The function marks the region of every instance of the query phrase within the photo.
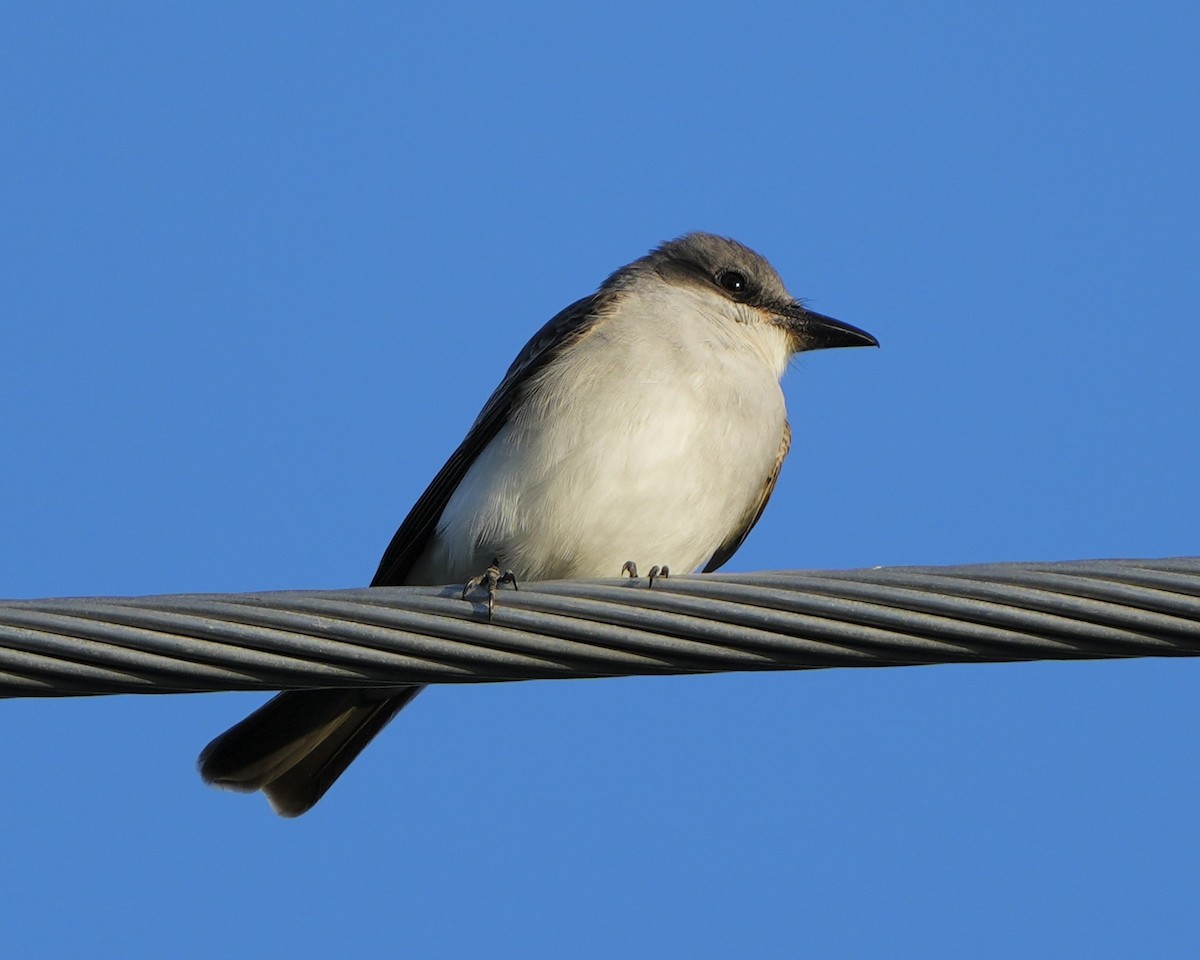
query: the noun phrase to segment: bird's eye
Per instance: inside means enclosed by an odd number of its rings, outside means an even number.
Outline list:
[[[728,270],[718,274],[717,281],[721,287],[729,292],[737,294],[744,293],[747,286],[747,281],[745,275],[735,270]]]

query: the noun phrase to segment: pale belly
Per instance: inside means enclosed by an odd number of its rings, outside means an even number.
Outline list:
[[[698,367],[685,357],[682,371],[673,354],[615,370],[610,364],[600,376],[592,375],[595,364],[560,370],[544,384],[549,402],[525,407],[524,414],[505,425],[472,466],[448,504],[430,544],[414,566],[409,583],[452,583],[475,577],[496,557],[524,580],[620,576],[623,563],[633,560],[643,572],[654,564],[667,565],[675,572],[689,572],[705,564],[755,507],[775,463],[787,424],[783,398],[776,375],[756,358],[733,355]]]

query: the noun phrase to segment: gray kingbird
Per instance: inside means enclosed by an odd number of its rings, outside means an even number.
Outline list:
[[[381,558],[372,586],[477,582],[490,565],[492,591],[500,568],[522,580],[615,577],[638,566],[714,572],[734,554],[765,509],[791,441],[780,379],[793,355],[801,351],[878,344],[874,336],[810,310],[792,296],[768,261],[738,242],[709,234],[693,233],[668,242],[612,274],[596,292],[559,312],[525,345],[461,443],[410,511]],[[410,686],[383,690],[319,690],[283,692],[208,745],[199,758],[200,774],[209,783],[240,791],[262,790],[278,815],[298,816],[312,807],[373,737],[423,688]]]

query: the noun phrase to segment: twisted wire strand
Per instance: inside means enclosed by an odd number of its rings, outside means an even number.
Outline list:
[[[686,576],[657,581],[651,590],[644,580],[562,581],[529,584],[499,594],[494,621],[489,622],[482,594],[462,601],[459,587],[400,587],[235,594],[191,594],[120,598],[77,598],[0,601],[0,697],[259,690],[762,670],[1028,660],[1200,655],[1200,558],[1172,558]]]

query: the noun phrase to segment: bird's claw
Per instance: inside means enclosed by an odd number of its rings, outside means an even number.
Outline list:
[[[655,580],[659,578],[665,579],[669,577],[669,567],[665,565],[661,566],[655,565],[650,569],[648,577],[648,587],[652,588]],[[628,574],[631,579],[638,579],[638,573],[635,561],[629,560],[624,563],[621,570],[621,574]]]
[[[462,593],[462,599],[466,599],[470,592],[480,586],[485,586],[487,591],[488,618],[489,622],[493,620],[497,589],[500,584],[511,583],[515,591],[519,589],[516,576],[511,570],[502,571],[499,558],[495,558],[484,573],[469,580],[464,586]]]

